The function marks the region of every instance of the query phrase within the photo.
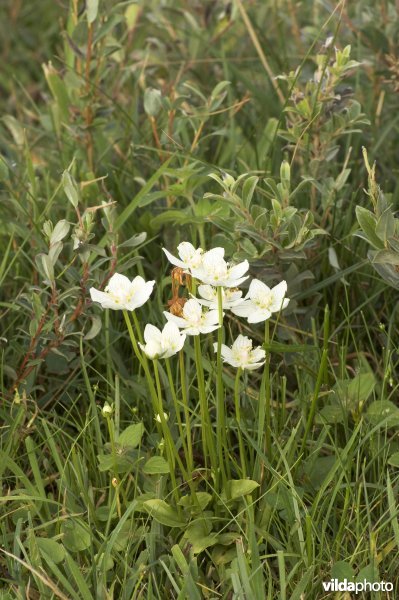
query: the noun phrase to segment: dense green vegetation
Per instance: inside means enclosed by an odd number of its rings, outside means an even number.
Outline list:
[[[396,598],[399,594],[398,291],[399,287],[398,160],[399,23],[394,0],[340,2],[168,0],[27,2],[3,0],[0,9],[1,62],[0,83],[0,454],[0,598],[126,600],[144,598],[271,600],[349,598],[349,594],[323,592],[322,582],[333,578],[392,582],[393,592],[358,594],[359,598]],[[248,260],[250,276],[271,286],[286,279],[290,304],[265,322],[252,324],[226,310],[223,329],[187,338],[180,355],[151,362],[135,344],[147,323],[164,327],[163,310],[176,310],[195,291],[190,280],[170,266],[162,247],[174,254],[183,240],[207,250],[220,246],[233,264]],[[104,290],[114,273],[156,281],[150,300],[130,315],[92,303],[89,288]],[[239,333],[267,351],[263,368],[241,372],[220,359],[220,343],[230,346]],[[240,286],[246,295],[249,279]]]

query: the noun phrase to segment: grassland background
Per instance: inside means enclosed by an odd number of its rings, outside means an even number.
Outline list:
[[[130,599],[134,598],[323,599],[321,581],[337,576],[393,582],[392,595],[375,593],[364,597],[395,598],[399,595],[398,444],[398,220],[398,10],[395,2],[362,0],[344,3],[283,0],[221,2],[201,1],[89,2],[43,0],[39,3],[5,0],[0,5],[0,301],[1,399],[0,598]],[[256,375],[247,380],[244,415],[249,474],[261,483],[259,490],[230,504],[212,485],[197,455],[197,488],[210,494],[209,530],[199,523],[193,507],[185,509],[185,521],[175,527],[147,512],[142,502],[156,496],[176,508],[168,474],[144,472],[141,464],[161,451],[143,375],[132,357],[122,315],[103,313],[89,301],[88,287],[102,285],[116,271],[157,280],[155,299],[137,314],[141,324],[159,323],[170,296],[170,270],[160,248],[174,249],[183,239],[207,248],[221,244],[235,260],[249,259],[252,274],[268,282],[287,279],[290,307],[277,322],[272,319],[270,453],[257,445],[257,395],[262,381]],[[106,401],[114,406],[113,426],[117,432],[142,421],[146,430],[139,447],[122,446],[118,464],[109,459],[109,424],[100,411]],[[211,174],[259,178],[250,207],[243,185],[229,204]],[[197,390],[192,355],[186,360],[192,398],[194,438],[198,442],[201,424],[196,406]],[[66,220],[71,225],[51,253],[51,231],[57,222]],[[233,388],[231,371],[225,369],[226,411],[230,416]],[[244,331],[262,344],[264,329],[247,327]],[[204,367],[211,380],[212,365],[204,342]],[[233,472],[237,472],[236,446],[229,450]],[[180,482],[179,497],[188,495],[187,485]],[[175,444],[179,445],[178,429],[172,427]],[[228,418],[234,440],[236,424]]]

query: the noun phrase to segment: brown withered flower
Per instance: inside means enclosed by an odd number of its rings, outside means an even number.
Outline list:
[[[176,316],[182,316],[183,312],[183,307],[187,300],[187,298],[176,296],[174,296],[171,300],[169,300],[167,304],[170,313]]]
[[[177,288],[178,291],[179,286],[183,286],[191,290],[192,280],[191,276],[189,274],[185,273],[183,269],[179,267],[174,267],[171,272],[172,284],[172,294],[175,294]]]

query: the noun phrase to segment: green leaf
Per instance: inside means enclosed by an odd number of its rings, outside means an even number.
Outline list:
[[[52,561],[57,564],[63,561],[65,557],[65,550],[63,545],[50,538],[37,537],[36,542],[39,549],[40,553],[46,555],[51,558]]]
[[[395,219],[389,206],[381,215],[376,223],[376,227],[375,231],[377,236],[385,243],[389,239],[393,237],[395,230]]]
[[[70,101],[67,86],[56,70],[50,62],[48,65],[44,64],[43,68],[47,82],[56,104],[56,108],[59,115],[64,122],[69,122],[69,109]]]
[[[381,422],[385,422],[388,427],[396,426],[399,425],[399,408],[394,404],[390,401],[386,400],[379,400],[371,403],[367,411],[367,417],[371,422],[372,424],[376,425]]]
[[[184,534],[184,538],[189,542],[192,547],[191,549],[194,554],[197,554],[204,551],[207,548],[214,545],[218,542],[217,534],[209,535],[211,528],[208,521],[200,518],[197,522],[190,524],[187,528]]]
[[[396,289],[399,289],[399,274],[395,266],[388,263],[382,264],[378,262],[374,262],[374,259],[377,253],[376,251],[370,251],[368,252],[368,256],[371,261],[374,268],[386,283],[390,285]]]
[[[218,83],[214,88],[211,93],[211,99],[216,99],[220,94],[224,93],[227,87],[231,85],[231,81],[223,80]]]
[[[86,5],[87,19],[89,24],[93,23],[96,20],[98,12],[99,0],[86,0]]]
[[[394,452],[388,459],[388,464],[392,466],[397,467],[399,468],[399,452]]]
[[[252,493],[260,485],[257,482],[249,479],[242,479],[238,480],[229,480],[225,488],[222,493],[222,500],[234,500],[241,497]]]
[[[207,492],[200,491],[195,493],[195,498],[191,495],[186,495],[181,497],[178,504],[186,508],[198,509],[198,505],[202,512],[206,507],[212,500],[212,496]]]
[[[181,527],[185,526],[185,522],[180,519],[177,512],[164,501],[159,499],[152,499],[144,502],[143,505],[147,511],[155,520],[164,525],[171,527]]]
[[[325,423],[329,424],[342,423],[344,415],[343,414],[343,409],[338,405],[325,405],[319,412],[319,414],[316,414],[315,421],[317,424],[321,424]]]
[[[143,103],[146,114],[152,117],[156,117],[160,111],[162,107],[162,95],[160,90],[152,88],[147,88],[144,93],[144,98]]]
[[[315,459],[311,459],[306,463],[304,468],[305,472],[309,478],[311,484],[315,489],[319,489],[326,478],[335,464],[336,460],[336,456],[322,456]]]
[[[65,220],[60,220],[55,226],[50,236],[50,245],[52,245],[56,244],[61,241],[68,235],[70,228],[70,224]]]
[[[142,469],[145,474],[166,474],[170,472],[169,464],[167,462],[163,457],[155,456],[149,459],[145,464]]]
[[[243,185],[242,195],[243,199],[243,203],[247,209],[248,207],[249,209],[255,189],[259,180],[258,176],[249,176],[245,181]]]
[[[23,146],[25,140],[24,131],[23,127],[14,116],[10,115],[6,115],[1,118],[9,130],[14,140],[15,144],[19,146]],[[5,159],[1,159],[3,163]]]
[[[381,250],[374,253],[373,256],[372,263],[385,264],[397,266],[399,265],[399,253],[391,250]]]
[[[123,446],[128,447],[136,447],[140,444],[144,431],[144,427],[143,423],[139,423],[128,426],[116,439],[117,443]]]
[[[118,248],[129,247],[135,247],[144,243],[147,237],[147,233],[146,232],[142,232],[134,235],[130,238],[124,242],[118,245]]]
[[[119,474],[123,474],[131,471],[136,464],[136,460],[128,455],[124,454],[120,454],[119,452],[114,456],[111,454],[99,454],[97,457],[99,464],[98,468],[100,472],[110,471],[111,472],[115,472]]]
[[[377,249],[383,249],[384,245],[382,241],[376,233],[376,219],[373,213],[361,206],[356,206],[356,213],[357,219],[361,228],[366,236],[370,244]]]
[[[84,525],[82,521],[76,518],[70,518],[63,521],[61,527],[61,532],[63,535],[62,541],[66,548],[72,552],[76,552],[85,550],[91,546],[91,535],[89,530]]]
[[[341,581],[343,581],[345,578],[351,581],[354,579],[355,574],[353,569],[350,564],[344,561],[338,561],[332,566],[331,573],[330,577],[334,579],[335,578]]]
[[[96,337],[100,331],[102,327],[102,318],[97,315],[92,315],[91,318],[92,324],[90,329],[85,335],[83,339],[87,341],[92,339]]]
[[[38,257],[40,257],[41,262],[42,266],[45,276],[49,282],[55,281],[54,280],[54,270],[53,265],[49,256],[45,254],[39,254]]]
[[[74,208],[78,206],[80,199],[80,194],[79,189],[76,182],[72,176],[66,169],[63,173],[61,182],[65,193]]]
[[[348,386],[347,390],[349,402],[354,404],[359,403],[364,403],[369,397],[372,393],[375,387],[376,383],[375,377],[373,373],[359,373],[351,380]]]
[[[111,556],[107,556],[103,553],[99,555],[95,555],[96,564],[98,565],[99,569],[106,571],[113,569],[115,563]]]
[[[365,580],[371,582],[376,582],[380,580],[379,575],[378,569],[376,565],[375,565],[370,564],[360,570],[356,578],[357,583],[358,582],[362,582]]]

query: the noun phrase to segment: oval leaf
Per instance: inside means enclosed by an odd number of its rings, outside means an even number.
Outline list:
[[[162,457],[154,456],[147,461],[143,467],[143,472],[146,474],[166,474],[170,472],[169,466],[166,460]]]
[[[164,525],[171,527],[181,527],[185,526],[185,522],[180,519],[176,511],[168,505],[165,501],[158,499],[151,499],[153,500],[148,500],[143,503],[144,507],[147,511],[155,520]]]
[[[117,438],[117,443],[123,446],[128,447],[136,447],[140,444],[144,430],[144,427],[142,423],[139,423],[128,426]]]

